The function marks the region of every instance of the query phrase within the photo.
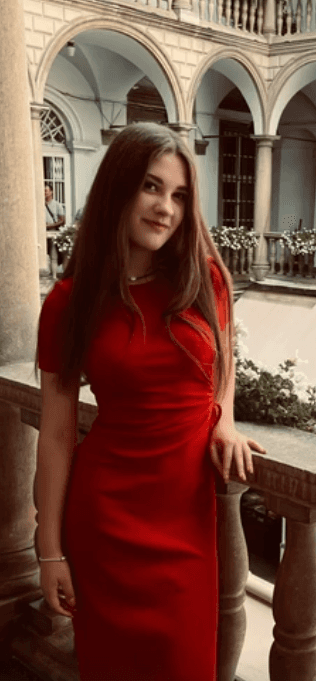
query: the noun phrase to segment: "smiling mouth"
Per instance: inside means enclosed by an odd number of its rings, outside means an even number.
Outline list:
[[[150,220],[146,219],[143,220],[148,224],[148,225],[157,229],[160,231],[166,230],[170,227],[168,225]]]

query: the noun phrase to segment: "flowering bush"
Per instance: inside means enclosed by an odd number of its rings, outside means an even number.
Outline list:
[[[316,387],[309,386],[307,378],[304,373],[298,370],[297,366],[301,361],[296,357],[287,360],[272,370],[262,365],[257,365],[253,361],[242,356],[242,341],[238,340],[241,335],[247,335],[241,325],[237,324],[236,333],[235,355],[236,369],[235,414],[236,421],[248,421],[257,423],[278,424],[299,428],[316,434]]]
[[[220,227],[213,227],[210,229],[210,233],[214,241],[219,248],[223,248],[227,247],[233,250],[237,251],[243,248],[247,249],[258,245],[259,237],[254,230],[249,230],[245,227],[242,226],[238,227],[229,227],[224,226]]]
[[[60,252],[64,255],[69,257],[72,251],[74,243],[77,227],[73,226],[74,225],[68,226],[65,225],[59,228],[58,233],[53,239],[53,242],[56,246],[59,252]]]
[[[288,247],[292,255],[303,255],[313,253],[316,251],[316,229],[307,231],[301,230],[296,230],[291,232],[287,230],[283,232],[280,238],[284,245]]]

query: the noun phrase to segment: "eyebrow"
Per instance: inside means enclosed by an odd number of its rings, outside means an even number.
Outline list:
[[[151,173],[148,173],[146,177],[147,178],[154,179],[159,185],[163,185],[163,180],[159,177]],[[187,193],[188,191],[188,187],[185,185],[181,186],[176,187],[176,191],[178,191],[180,190]]]

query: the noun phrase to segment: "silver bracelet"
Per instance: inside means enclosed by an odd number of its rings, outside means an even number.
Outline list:
[[[38,558],[39,562],[62,562],[67,560],[67,557],[65,556],[63,556],[55,558],[42,558],[39,556]]]

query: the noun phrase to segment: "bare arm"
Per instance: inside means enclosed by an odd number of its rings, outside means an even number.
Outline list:
[[[42,411],[41,424],[38,445],[38,458],[36,480],[36,492],[38,511],[38,541],[39,553],[42,558],[58,557],[62,556],[61,533],[63,506],[72,459],[73,452],[76,445],[77,419],[77,411],[79,388],[77,384],[67,391],[59,389],[56,374],[41,371],[42,403]],[[57,592],[59,587],[63,589],[65,595],[73,595],[68,573],[69,569],[67,563],[41,563],[42,577],[42,587],[46,598],[51,606],[59,612],[66,613],[60,606]]]
[[[54,223],[52,223],[46,224],[46,229],[50,230],[57,229],[65,224],[65,218],[64,216],[60,216],[58,220]]]

